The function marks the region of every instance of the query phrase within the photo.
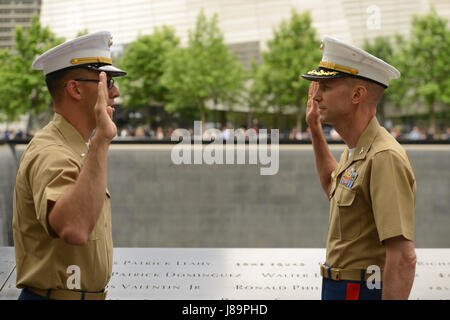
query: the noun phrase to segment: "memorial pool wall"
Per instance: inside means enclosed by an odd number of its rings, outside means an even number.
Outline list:
[[[245,164],[238,165],[174,164],[171,157],[174,145],[119,145],[113,144],[110,151],[108,185],[112,198],[113,241],[115,247],[246,248],[324,248],[328,227],[329,212],[328,201],[320,186],[316,172],[312,147],[308,145],[280,145],[278,174],[261,176],[261,164],[248,164],[248,153]],[[424,248],[450,248],[450,145],[404,145],[415,172],[417,184],[415,227],[416,246]],[[0,147],[0,246],[12,246],[11,220],[14,183],[17,163],[13,152],[6,144]],[[337,159],[344,149],[344,145],[330,145],[331,151]],[[19,160],[25,145],[16,145],[15,155]]]

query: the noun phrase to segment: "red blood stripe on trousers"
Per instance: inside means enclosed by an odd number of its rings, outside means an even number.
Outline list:
[[[347,285],[346,296],[346,300],[359,300],[360,284],[358,283],[348,283]]]

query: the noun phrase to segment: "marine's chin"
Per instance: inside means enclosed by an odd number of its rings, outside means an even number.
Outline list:
[[[319,118],[320,122],[323,124],[332,125],[331,121],[328,119],[327,118],[327,117],[321,115]]]

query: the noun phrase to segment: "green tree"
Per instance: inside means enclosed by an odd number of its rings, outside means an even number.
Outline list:
[[[14,120],[20,115],[28,112],[32,116],[37,117],[40,112],[51,109],[51,98],[46,87],[42,71],[32,69],[32,63],[36,57],[52,47],[61,43],[63,39],[57,37],[52,33],[48,27],[42,27],[39,21],[39,17],[36,14],[31,21],[31,27],[24,29],[20,25],[15,28],[15,45],[12,53],[5,51],[0,52],[0,58],[2,65],[0,72],[0,112],[4,113],[9,121]]]
[[[379,36],[370,41],[366,39],[364,41],[363,49],[373,55],[391,64],[395,63],[394,62],[394,47],[392,43],[392,37],[386,36]],[[389,93],[392,92],[388,90],[386,95],[381,98],[377,106],[377,113],[382,124],[385,120],[385,106],[386,102],[391,100]]]
[[[202,122],[206,121],[207,103],[210,103],[210,108],[215,110],[218,104],[230,104],[238,99],[243,83],[243,68],[240,62],[230,52],[224,41],[223,35],[218,25],[218,18],[215,14],[209,21],[202,11],[197,18],[195,30],[190,32],[187,47],[174,50],[169,56],[166,66],[166,70],[162,79],[163,83],[169,90],[169,103],[164,106],[168,112],[189,108],[194,108],[199,110]]]
[[[88,34],[89,32],[87,28],[85,28],[83,29],[78,31],[76,36],[77,38]]]
[[[264,84],[260,85],[266,90],[266,97],[270,105],[274,106],[278,114],[278,119],[282,112],[282,107],[296,107],[298,112],[297,121],[297,129],[301,131],[304,117],[308,90],[310,82],[305,80],[300,77],[301,74],[316,67],[321,58],[318,42],[316,38],[316,32],[312,25],[312,19],[309,12],[299,14],[296,10],[292,10],[290,19],[282,21],[278,27],[274,29],[274,38],[268,41],[268,50],[263,53],[263,64],[260,77]],[[280,126],[279,119],[277,125]]]
[[[246,82],[246,89],[244,93],[244,99],[249,110],[248,114],[247,127],[251,127],[252,125],[253,116],[255,112],[262,111],[266,108],[265,103],[265,92],[267,91],[264,87],[265,82],[263,81],[264,71],[263,69],[266,65],[259,65],[255,60],[251,60],[251,68],[248,74],[248,78]]]
[[[435,107],[438,102],[444,103],[447,107],[450,103],[450,66],[449,62],[450,52],[450,32],[447,19],[439,16],[433,7],[428,14],[422,15],[417,15],[413,17],[411,33],[408,41],[396,57],[399,69],[402,73],[402,84],[396,99],[401,105],[410,104],[414,102],[424,103],[428,110],[429,114],[429,128],[434,131],[435,129]]]
[[[147,110],[146,118],[148,127],[151,128],[151,123],[150,108],[152,104],[163,104],[167,99],[168,90],[161,80],[164,73],[164,67],[168,54],[178,45],[179,41],[175,34],[174,30],[165,26],[164,27],[155,29],[152,35],[142,35],[127,48],[119,64],[123,69],[127,71],[127,76],[122,79],[120,83],[122,90],[125,94],[124,107],[135,110],[146,106]]]
[[[11,91],[11,83],[7,81],[12,79],[12,74],[11,67],[10,63],[12,58],[10,53],[8,49],[0,50],[0,121],[5,121],[7,123],[16,119],[18,115],[20,110],[14,109],[14,105],[9,102],[9,95]]]

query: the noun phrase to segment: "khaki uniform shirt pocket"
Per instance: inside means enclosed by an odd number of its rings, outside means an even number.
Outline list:
[[[359,236],[361,232],[361,218],[360,213],[355,206],[356,191],[345,187],[340,184],[336,189],[334,197],[335,204],[334,208],[334,212],[332,212],[332,221],[331,228],[332,236],[341,240],[352,240]]]

